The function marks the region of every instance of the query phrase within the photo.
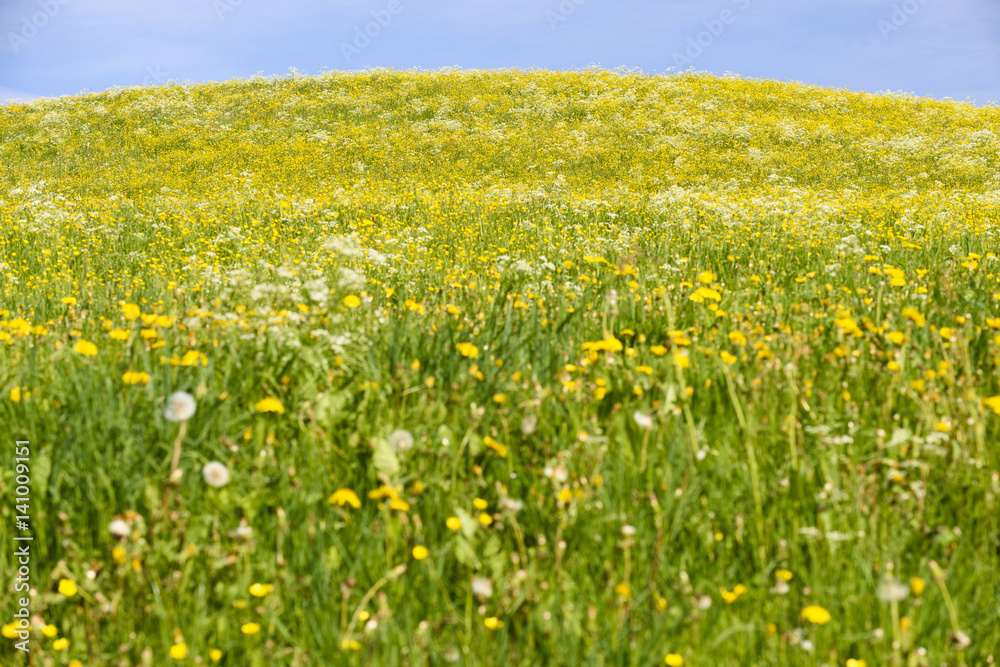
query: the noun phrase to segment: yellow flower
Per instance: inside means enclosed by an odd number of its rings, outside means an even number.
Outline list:
[[[896,345],[901,345],[906,339],[905,333],[894,331],[887,334],[889,341]]]
[[[678,654],[670,653],[665,656],[664,663],[670,667],[681,667],[684,663],[684,658]]]
[[[62,297],[61,302],[67,305],[72,306],[76,304],[77,303],[77,299],[71,296],[67,296],[69,297]]]
[[[42,631],[43,635],[50,638],[56,636],[58,633],[58,628],[54,625],[48,624],[43,627]]]
[[[1000,395],[982,399],[983,404],[987,407],[994,411],[997,415],[1000,415]]]
[[[484,620],[484,624],[486,628],[492,631],[497,629],[503,626],[503,622],[496,617],[489,617]]]
[[[263,597],[269,593],[272,589],[273,585],[269,584],[253,583],[249,588],[249,593],[255,597]]]
[[[745,346],[747,342],[746,336],[741,332],[737,331],[733,331],[728,334],[728,339],[732,344],[741,346]]]
[[[507,447],[504,445],[498,442],[490,436],[486,436],[484,439],[484,443],[490,448],[494,450],[501,458],[506,458],[507,454]]]
[[[139,308],[136,304],[128,303],[123,303],[122,308],[125,319],[131,321],[137,319],[141,313]]]
[[[657,356],[664,356],[667,351],[667,347],[660,345],[655,345],[650,347],[650,351]]]
[[[20,402],[21,398],[21,391],[19,387],[15,387],[10,390],[9,396],[11,401],[15,402]]]
[[[721,361],[727,365],[731,365],[737,361],[737,357],[733,355],[726,351],[722,351],[719,356]]]
[[[63,651],[67,650],[70,644],[68,639],[64,637],[56,640],[53,643],[52,648],[57,651]]]
[[[686,369],[690,367],[690,362],[689,357],[685,354],[676,353],[674,356],[674,359],[678,366],[683,369]]]
[[[272,397],[267,397],[256,403],[254,408],[259,412],[266,413],[268,412],[273,413],[284,414],[285,409],[281,402],[277,399]]]
[[[258,623],[249,622],[241,625],[241,632],[247,635],[252,635],[257,633],[260,631],[261,627]]]
[[[853,659],[848,659],[846,662],[846,667],[867,667],[867,663],[863,660]]]
[[[653,369],[651,367],[642,365],[644,366],[637,366],[636,371],[643,374],[650,375],[653,373]]]
[[[139,384],[144,385],[148,383],[151,379],[150,375],[144,372],[138,372],[130,371],[123,374],[122,378],[123,384],[130,385]]]
[[[407,502],[397,498],[395,498],[390,500],[389,504],[389,508],[395,510],[406,512],[410,509],[410,505]]]
[[[924,326],[926,322],[925,316],[916,309],[912,307],[906,307],[902,309],[901,313],[905,318],[910,320],[920,327]]]
[[[707,298],[715,301],[721,301],[721,294],[716,290],[703,286],[699,286],[689,297],[690,300],[697,303],[703,303]]]
[[[951,338],[954,333],[954,329],[947,327],[943,327],[939,330],[939,334],[943,340],[947,340]]]
[[[337,504],[340,506],[344,506],[345,504],[349,504],[355,508],[360,508],[361,503],[357,495],[353,490],[346,488],[340,488],[331,495],[328,499],[328,504]]]
[[[18,633],[18,627],[17,623],[9,623],[3,625],[0,629],[0,635],[6,638],[11,639],[19,637]]]
[[[725,602],[729,604],[733,603],[743,594],[747,591],[746,587],[741,584],[737,584],[731,592],[724,588],[720,588],[720,594]]]
[[[622,582],[615,586],[615,592],[619,595],[626,598],[631,598],[632,594],[631,588],[627,582]]]
[[[717,278],[716,274],[709,270],[707,270],[699,273],[697,278],[700,283],[706,284],[710,284],[716,280]]]
[[[506,395],[502,393],[498,393],[493,395],[493,401],[499,405],[503,405],[506,401]]]
[[[129,337],[129,333],[121,329],[115,329],[109,332],[109,336],[113,339],[118,340],[127,340]]]
[[[96,356],[97,352],[97,348],[94,343],[81,339],[74,344],[74,351],[84,356]]]
[[[473,500],[473,504],[475,508],[481,510],[485,510],[488,506],[488,502],[484,499],[478,497]]]
[[[919,577],[912,577],[910,580],[911,589],[915,595],[920,596],[923,592],[925,588],[926,584],[925,580]]]
[[[212,661],[217,662],[221,659],[222,655],[222,651],[218,649],[211,649],[209,652],[209,656]]]
[[[361,644],[357,640],[344,638],[342,641],[342,648],[352,650],[360,650]]]
[[[58,582],[58,592],[68,597],[74,596],[78,591],[77,585],[71,580],[63,578]]]
[[[73,659],[75,660],[70,660],[68,664],[68,667],[83,667],[83,665],[79,660]]]
[[[155,329],[143,329],[140,331],[140,335],[144,340],[149,340],[157,338],[157,333]]]
[[[490,515],[485,513],[481,513],[478,518],[479,521],[482,525],[487,526],[491,525],[493,523],[493,519]]]
[[[417,560],[422,560],[428,557],[429,551],[426,547],[421,545],[417,545],[412,549],[412,553],[413,557]]]
[[[463,356],[469,358],[478,358],[479,354],[478,348],[472,344],[467,342],[457,343],[456,347],[457,351]]]
[[[775,572],[775,576],[780,579],[786,582],[790,581],[793,577],[793,573],[788,570],[784,569],[780,569]]]
[[[187,655],[188,651],[188,647],[186,643],[181,642],[173,645],[170,649],[169,653],[171,658],[178,660],[184,659]]]
[[[126,563],[126,550],[122,547],[118,546],[113,548],[112,553],[112,557],[115,563],[122,564]]]
[[[817,605],[809,605],[802,610],[801,617],[808,622],[818,625],[822,625],[830,621],[832,617],[826,609]]]
[[[600,341],[590,342],[586,342],[582,344],[582,349],[585,351],[593,351],[597,352],[602,351],[615,352],[619,352],[623,350],[623,346],[621,342],[613,336],[612,336]]]
[[[450,530],[455,531],[459,530],[461,527],[461,521],[458,517],[449,517],[446,521],[446,525]]]
[[[345,297],[343,301],[344,305],[349,308],[356,308],[360,306],[361,302],[358,296],[352,294]]]

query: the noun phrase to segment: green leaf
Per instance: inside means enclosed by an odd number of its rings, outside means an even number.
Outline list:
[[[464,565],[477,569],[482,567],[476,556],[473,548],[467,539],[460,538],[455,541],[454,548],[454,554],[457,560]]]
[[[376,443],[373,461],[374,466],[378,474],[383,475],[393,482],[398,478],[400,471],[400,465],[397,456],[386,440],[379,438]]]

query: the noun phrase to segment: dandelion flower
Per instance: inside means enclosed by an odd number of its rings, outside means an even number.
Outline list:
[[[411,433],[404,429],[398,429],[390,433],[387,439],[388,443],[393,450],[397,452],[403,452],[413,447],[414,439]]]
[[[211,486],[218,488],[226,485],[231,477],[228,469],[223,463],[216,461],[212,461],[204,465],[202,472],[205,482]]]
[[[678,654],[670,653],[665,656],[664,663],[670,667],[681,667],[684,663],[684,658]]]
[[[249,622],[241,625],[241,632],[247,635],[252,635],[256,634],[260,631],[261,627],[258,623]]]
[[[21,398],[21,391],[19,387],[15,387],[10,390],[10,400],[15,403],[20,402]]]
[[[192,395],[183,391],[179,391],[170,395],[167,400],[167,406],[164,413],[165,419],[176,422],[186,421],[192,417],[196,410],[196,401]]]
[[[188,651],[188,647],[186,643],[181,642],[173,645],[170,649],[169,653],[171,658],[178,660],[184,659],[187,655]]]
[[[417,560],[422,560],[428,557],[429,551],[426,547],[421,545],[417,545],[412,549],[412,553],[413,557]]]
[[[265,413],[273,413],[282,414],[286,411],[283,405],[278,399],[271,397],[267,397],[256,403],[255,408],[258,412]]]
[[[133,385],[137,384],[144,385],[148,383],[151,379],[150,375],[144,372],[138,372],[130,371],[123,374],[122,379],[123,383],[127,385]]]
[[[910,580],[910,587],[914,594],[918,596],[922,595],[926,585],[925,580],[919,577],[912,577]]]
[[[356,308],[361,305],[361,301],[359,297],[353,294],[345,296],[343,301],[344,305],[349,308]]]
[[[136,319],[140,316],[141,312],[138,305],[130,303],[123,303],[121,305],[125,319],[131,321]]]
[[[459,530],[461,527],[461,520],[457,517],[451,516],[446,521],[446,525],[450,530],[455,531]]]
[[[357,495],[353,490],[346,488],[340,488],[331,495],[328,499],[328,504],[335,504],[342,506],[349,504],[355,508],[360,508],[361,503]]]
[[[478,358],[479,354],[479,350],[474,344],[463,342],[456,345],[457,351],[463,356],[469,358]]]
[[[490,630],[494,630],[498,629],[503,626],[503,622],[496,617],[489,617],[484,620],[484,624],[486,628]]]
[[[67,650],[70,644],[69,640],[64,637],[54,641],[52,647],[55,651],[63,651]]]
[[[832,617],[826,609],[817,605],[809,605],[802,610],[801,617],[808,622],[818,625],[822,625],[830,621]]]
[[[222,656],[222,651],[218,649],[211,649],[209,652],[209,657],[213,662],[217,662],[221,660]]]
[[[270,584],[253,583],[249,588],[249,591],[252,596],[257,597],[264,597],[272,590],[273,586]]]
[[[87,356],[92,357],[97,355],[97,348],[94,343],[81,339],[74,344],[74,351],[83,356]]]

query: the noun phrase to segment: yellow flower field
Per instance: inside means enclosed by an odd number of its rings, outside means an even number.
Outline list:
[[[13,583],[0,593],[5,657],[27,636],[39,665],[895,665],[987,664],[1000,644],[1000,264],[1000,110],[898,95],[871,95],[767,80],[594,71],[371,71],[139,88],[0,106],[0,411],[7,443],[0,468],[3,573],[17,572],[12,536],[32,534],[30,629],[19,628]],[[30,441],[30,505],[18,510],[18,441]]]

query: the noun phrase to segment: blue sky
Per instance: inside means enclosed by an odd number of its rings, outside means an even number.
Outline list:
[[[255,75],[287,74],[291,66],[304,73],[375,67],[403,69],[538,67],[552,69],[629,67],[656,74],[672,67],[807,83],[874,92],[892,90],[939,98],[970,99],[979,104],[1000,103],[1000,0],[353,0],[0,0],[0,100],[73,94],[121,86],[230,79]]]

